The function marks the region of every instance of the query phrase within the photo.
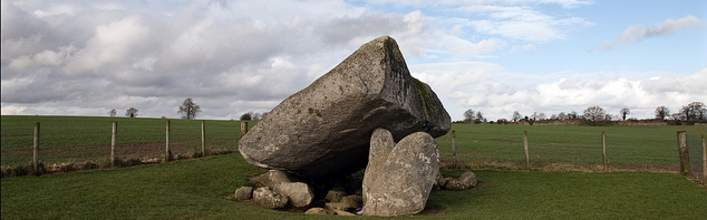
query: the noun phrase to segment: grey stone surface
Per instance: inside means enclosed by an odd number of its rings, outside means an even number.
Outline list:
[[[449,178],[443,177],[447,181],[442,182],[438,181],[438,183],[443,189],[454,190],[463,190],[475,187],[476,186],[478,182],[474,173],[470,171],[466,171],[461,175],[457,178]]]
[[[305,214],[318,215],[331,215],[335,214],[333,211],[329,210],[319,207],[313,207],[315,208],[311,208],[306,211],[305,210]]]
[[[248,200],[252,198],[252,195],[253,187],[245,186],[237,189],[234,194],[235,198],[237,201],[241,201]]]
[[[290,96],[277,106],[241,139],[239,145],[239,152],[250,163],[263,168],[292,171],[310,178],[349,174],[366,166],[370,133],[376,128],[382,127],[391,131],[396,141],[413,132],[424,131],[435,137],[443,135],[450,129],[451,119],[436,95],[428,85],[412,77],[400,52],[396,42],[391,38],[386,36],[377,38],[363,45],[338,65],[304,89]]]
[[[292,177],[291,179],[290,175],[285,172],[277,170],[270,170],[260,175],[253,177],[252,177],[248,180],[253,184],[257,187],[273,187],[278,184],[282,183],[286,183],[293,182]]]
[[[288,197],[280,194],[272,190],[268,187],[260,187],[253,191],[253,199],[256,204],[262,207],[272,209],[276,209],[283,208],[287,205],[288,201]]]
[[[325,207],[329,209],[336,210],[352,211],[362,207],[362,200],[361,196],[355,195],[347,195],[349,196],[344,196],[340,201],[336,202],[329,202],[325,204]]]
[[[273,189],[277,192],[288,197],[290,206],[291,205],[294,207],[306,207],[311,203],[314,196],[313,192],[307,184],[302,182],[295,182],[291,183],[282,183],[275,185]]]
[[[423,210],[439,172],[439,153],[433,137],[423,132],[418,132],[408,135],[395,145],[391,132],[384,129],[376,129],[371,138],[371,147],[368,165],[365,172],[363,183],[363,214],[370,216],[395,216],[416,214]]]
[[[326,201],[333,202],[338,202],[344,197],[346,193],[343,192],[338,190],[329,190],[326,195],[325,198]]]
[[[334,209],[330,211],[333,211],[336,215],[341,216],[355,216],[355,214],[353,214],[353,213],[341,210]]]

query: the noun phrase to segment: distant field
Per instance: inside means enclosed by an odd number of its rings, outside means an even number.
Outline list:
[[[696,157],[701,153],[699,135],[707,132],[707,126],[594,126],[560,125],[534,125],[453,124],[457,136],[458,158],[466,161],[493,160],[519,162],[523,160],[522,141],[523,130],[528,130],[531,161],[535,164],[558,162],[577,164],[601,164],[601,148],[600,135],[602,131],[607,131],[608,155],[610,163],[615,165],[650,166],[675,166],[677,163],[676,130],[687,130],[691,152]],[[147,156],[158,157],[162,154],[164,146],[164,119],[89,117],[39,116],[2,116],[1,121],[2,165],[31,161],[32,131],[33,123],[38,120],[41,124],[41,159],[50,162],[70,160],[107,160],[109,150],[111,121],[117,120],[119,126],[117,151],[119,157],[142,157]],[[230,121],[208,120],[207,125],[207,148],[236,150],[239,137],[239,121]],[[172,120],[172,145],[175,153],[200,151],[200,120]],[[449,135],[437,138],[444,158],[451,158],[451,141]],[[693,159],[694,164],[701,162]]]
[[[31,176],[1,179],[2,219],[337,219],[335,216],[306,216],[300,212],[273,211],[260,208],[249,202],[236,202],[231,199],[233,190],[246,183],[246,177],[263,171],[246,163],[239,155],[231,154],[152,165],[144,165],[120,169],[84,171],[35,177]],[[677,175],[648,173],[603,173],[499,171],[475,171],[481,183],[477,188],[465,191],[432,191],[426,210],[413,219],[704,219],[707,213],[707,190]],[[382,219],[360,217],[364,219]]]
[[[125,158],[160,157],[164,150],[165,128],[165,120],[153,118],[132,118],[84,117],[50,116],[2,116],[0,120],[1,164],[27,163],[32,158],[32,138],[34,122],[40,122],[41,133],[40,159],[47,162],[56,162],[74,160],[107,160],[110,151],[111,121],[117,121],[118,129],[116,152],[118,157]],[[171,146],[174,153],[201,152],[200,132],[201,120],[185,120],[171,119]],[[237,150],[240,128],[239,121],[206,120],[207,149],[224,149]]]

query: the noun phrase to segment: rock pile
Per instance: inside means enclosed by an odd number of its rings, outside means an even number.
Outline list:
[[[284,100],[242,137],[239,143],[239,152],[249,163],[271,171],[250,179],[252,188],[242,187],[235,191],[235,200],[246,200],[252,198],[256,205],[273,209],[291,208],[305,210],[307,214],[347,215],[392,216],[415,214],[423,210],[433,186],[444,180],[444,186],[462,188],[468,185],[468,179],[475,179],[473,175],[456,180],[439,178],[439,153],[434,138],[446,134],[452,124],[450,118],[437,96],[428,85],[411,76],[395,40],[385,35],[365,44],[326,74],[307,87]],[[350,177],[352,173],[364,168],[365,172],[355,181],[343,181],[357,184],[354,188],[343,186],[324,186],[316,184],[344,177]]]

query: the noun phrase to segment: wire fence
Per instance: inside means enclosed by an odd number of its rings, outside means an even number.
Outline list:
[[[690,171],[695,178],[703,178],[704,170],[702,139],[707,127],[703,125],[695,126],[570,126],[566,125],[546,126],[488,125],[454,124],[454,142],[451,133],[437,139],[443,158],[461,161],[472,166],[521,169],[526,167],[524,135],[527,131],[527,143],[529,167],[533,169],[564,170],[586,170],[601,171],[605,170],[624,171],[645,171],[678,172],[680,164],[676,132],[685,130],[687,135],[686,143],[689,150]],[[606,159],[607,167],[603,166]],[[452,147],[452,141],[457,146]]]
[[[37,159],[46,169],[50,169],[53,164],[67,164],[79,162],[91,162],[94,167],[111,165],[111,152],[112,124],[116,122],[115,144],[113,150],[113,156],[115,160],[125,161],[142,162],[158,162],[165,158],[167,137],[166,122],[170,121],[169,138],[169,147],[173,158],[188,158],[201,156],[202,148],[202,122],[204,126],[204,149],[206,154],[213,154],[236,151],[240,137],[240,121],[143,119],[84,117],[36,117],[3,118],[2,131],[2,142],[0,163],[3,167],[3,173],[7,169],[15,169],[32,165],[36,125],[39,131],[36,136],[38,140]]]

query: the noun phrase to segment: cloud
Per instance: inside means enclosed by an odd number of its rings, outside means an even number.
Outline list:
[[[592,4],[592,1],[572,0],[521,0],[499,1],[492,0],[474,1],[449,0],[445,1],[411,1],[389,0],[376,0],[371,3],[389,6],[405,6],[455,12],[451,13],[450,18],[464,21],[459,24],[464,28],[469,28],[479,33],[502,37],[507,39],[529,43],[542,43],[564,38],[567,32],[575,28],[593,24],[580,17],[561,15],[552,15],[539,9],[538,5],[558,5],[564,8],[572,8]]]
[[[201,105],[205,117],[220,118],[235,117],[245,111],[267,111],[289,95],[304,87],[333,67],[363,43],[381,35],[393,35],[402,46],[407,59],[468,59],[492,53],[505,46],[502,40],[494,38],[477,38],[470,40],[452,27],[460,22],[427,16],[420,11],[399,12],[386,12],[355,6],[343,1],[327,1],[314,4],[298,1],[282,1],[277,4],[262,2],[194,2],[176,5],[153,2],[82,2],[2,1],[2,81],[1,94],[3,107],[22,108],[21,114],[92,114],[103,115],[113,107],[121,111],[130,107],[137,107],[142,115],[176,117],[176,107],[185,97],[191,97]]]
[[[413,65],[409,66],[413,75],[430,84],[439,97],[454,120],[461,120],[466,109],[482,111],[487,118],[493,119],[504,118],[509,119],[514,111],[518,111],[528,116],[534,112],[543,112],[547,115],[573,111],[580,112],[592,105],[600,105],[612,114],[616,114],[622,107],[631,108],[632,117],[651,118],[656,107],[663,105],[675,110],[688,103],[696,101],[707,102],[707,67],[695,73],[683,75],[671,73],[637,72],[620,71],[563,73],[536,75],[506,72],[501,65],[485,62],[456,62]]]
[[[137,107],[142,115],[176,117],[179,103],[187,97],[192,97],[201,107],[205,118],[234,118],[246,111],[268,111],[289,95],[303,88],[337,64],[363,43],[381,35],[392,35],[398,42],[413,75],[430,84],[442,100],[454,119],[461,119],[463,111],[468,108],[483,111],[490,118],[507,118],[516,110],[529,114],[537,110],[549,114],[561,111],[580,111],[590,105],[599,104],[613,112],[626,105],[636,114],[649,116],[655,106],[664,104],[674,109],[691,101],[705,101],[706,70],[692,74],[618,71],[601,73],[589,72],[534,75],[509,72],[493,58],[500,51],[521,47],[528,48],[565,37],[571,26],[580,26],[589,22],[577,17],[551,15],[538,9],[538,5],[553,5],[562,10],[591,3],[587,1],[517,1],[440,1],[438,7],[468,15],[456,17],[429,13],[415,8],[405,11],[389,11],[342,1],[305,2],[301,1],[280,1],[276,4],[258,1],[218,3],[194,2],[178,5],[147,1],[123,2],[2,1],[2,37],[1,84],[2,114],[48,114],[105,115],[114,108],[121,112],[130,107]],[[380,4],[430,4],[426,2],[410,2]]]
[[[605,50],[612,49],[618,45],[637,42],[649,38],[667,35],[680,30],[699,26],[703,22],[698,18],[692,15],[674,19],[668,19],[656,25],[647,27],[639,26],[633,26],[626,28],[622,34],[614,40],[603,45],[598,49]]]

